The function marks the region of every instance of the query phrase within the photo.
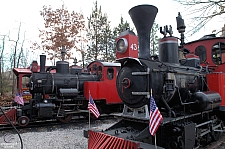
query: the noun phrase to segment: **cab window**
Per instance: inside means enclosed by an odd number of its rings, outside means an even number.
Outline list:
[[[219,42],[215,44],[214,44],[212,48],[212,59],[214,63],[218,65],[219,64],[221,64],[225,62],[225,43]]]
[[[94,63],[91,69],[92,74],[96,74],[97,72],[97,65],[95,64]]]
[[[200,63],[202,63],[206,61],[206,48],[203,46],[202,45],[198,46],[195,50],[195,55],[199,56],[200,60]]]
[[[29,79],[30,75],[24,75],[22,78],[22,88],[27,88],[27,82],[29,82],[30,78]]]
[[[107,78],[110,80],[112,80],[114,76],[114,69],[110,67],[107,69]]]
[[[97,74],[101,80],[102,76],[102,66],[98,66],[97,70]]]

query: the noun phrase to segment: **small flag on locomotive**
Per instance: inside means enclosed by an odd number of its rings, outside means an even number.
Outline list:
[[[89,100],[88,105],[88,109],[97,119],[100,115],[100,114],[97,107],[96,106],[92,97],[90,93],[89,96]]]
[[[20,93],[16,93],[16,95],[14,99],[14,100],[17,104],[24,105],[24,101],[22,95],[22,93],[18,94]]]
[[[150,114],[149,127],[149,131],[152,136],[154,136],[155,135],[158,128],[163,119],[163,118],[155,102],[153,97],[151,95],[150,102]]]

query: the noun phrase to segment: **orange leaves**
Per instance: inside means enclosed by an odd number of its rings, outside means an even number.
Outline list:
[[[74,12],[75,11],[69,12],[62,4],[62,8],[56,9],[55,10],[50,7],[52,6],[43,6],[43,10],[39,12],[42,17],[43,16],[45,29],[41,30],[38,31],[40,31],[39,36],[41,40],[41,44],[39,46],[36,42],[33,46],[34,49],[38,49],[38,48],[42,49],[52,57],[48,58],[51,59],[56,56],[58,57],[59,56],[61,52],[60,51],[62,46],[65,46],[67,51],[67,58],[71,58],[70,57],[72,53],[71,50],[73,49],[78,50],[78,47],[74,45],[78,42],[86,42],[86,40],[84,36],[87,30],[85,26],[85,23],[83,14]],[[56,54],[51,54],[51,53],[55,53]]]

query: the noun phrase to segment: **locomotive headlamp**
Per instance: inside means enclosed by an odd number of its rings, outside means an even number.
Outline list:
[[[37,80],[37,83],[41,84],[42,82],[42,80]]]
[[[122,53],[123,53],[127,50],[128,44],[128,43],[127,39],[123,38],[120,38],[117,42],[116,44],[117,52]]]

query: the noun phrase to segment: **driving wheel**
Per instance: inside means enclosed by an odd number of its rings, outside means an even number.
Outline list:
[[[29,118],[26,116],[22,116],[18,118],[18,125],[23,127],[28,125],[29,122]]]
[[[57,121],[58,120],[61,122],[66,123],[70,121],[72,119],[73,115],[74,114],[68,114],[64,113],[63,115],[65,115],[61,117],[57,117]],[[70,107],[64,107],[64,110],[70,110]]]
[[[70,121],[72,119],[73,115],[71,114],[69,115],[67,115],[63,117],[58,117],[57,119],[61,122],[66,123]]]
[[[213,141],[215,141],[219,140],[219,139],[222,135],[223,128],[221,127],[217,128],[219,130],[216,131],[212,130],[211,134]]]
[[[221,121],[219,120],[215,121],[213,124],[213,128],[211,128],[211,134],[213,141],[217,141],[221,136],[223,131],[223,126]]]

